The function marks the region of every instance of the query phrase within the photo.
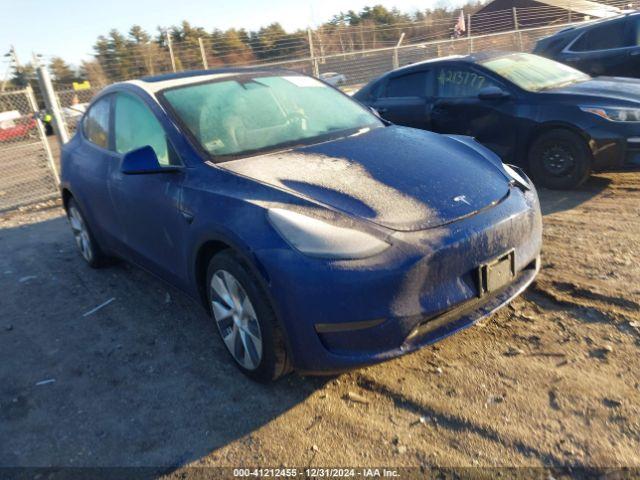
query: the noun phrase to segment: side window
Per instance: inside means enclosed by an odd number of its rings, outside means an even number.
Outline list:
[[[632,23],[630,24],[631,30],[631,46],[640,46],[640,15],[632,17],[628,20]]]
[[[614,21],[595,26],[585,31],[570,47],[570,51],[589,51],[613,49],[629,46],[629,42],[626,37],[625,32],[625,26],[624,21]]]
[[[116,151],[123,154],[141,147],[150,146],[154,149],[160,164],[166,166],[177,163],[172,158],[165,132],[159,121],[146,105],[140,100],[130,95],[124,94],[118,94],[115,103],[115,113],[114,134]]]
[[[428,74],[424,71],[407,74],[389,79],[383,97],[425,97],[427,93],[427,80]]]
[[[382,88],[384,84],[384,81],[379,81],[371,87],[368,97],[373,100],[374,100],[382,96]]]
[[[439,69],[437,75],[437,93],[438,97],[450,98],[461,97],[473,97],[477,96],[481,89],[490,86],[498,86],[495,82],[483,75],[464,68],[459,68],[453,67],[444,67]]]
[[[109,148],[108,138],[109,140],[109,118],[111,97],[105,97],[91,106],[83,121],[83,131],[85,136],[93,143],[103,148]]]

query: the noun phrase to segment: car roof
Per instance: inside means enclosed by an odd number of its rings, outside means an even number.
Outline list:
[[[151,94],[154,94],[167,88],[209,81],[227,77],[235,77],[243,75],[259,74],[262,75],[272,73],[275,75],[281,75],[285,74],[294,75],[303,75],[301,73],[281,68],[265,67],[237,67],[233,68],[225,68],[205,70],[198,70],[172,73],[143,77],[139,79],[129,80],[118,83],[121,85],[134,85],[142,89]]]
[[[507,51],[500,51],[497,50],[493,51],[487,51],[479,52],[467,55],[454,55],[430,59],[423,61],[410,64],[394,70],[387,74],[408,72],[418,68],[421,66],[454,61],[457,62],[472,63],[476,63],[511,54],[517,53],[521,53],[523,52]]]
[[[625,12],[619,15],[591,20],[585,22],[580,24],[574,25],[564,28],[545,38],[549,38],[564,35],[570,32],[577,33],[590,28],[594,26],[613,21],[619,20],[625,17],[629,16],[633,16],[640,15],[640,11],[631,11],[629,12]]]

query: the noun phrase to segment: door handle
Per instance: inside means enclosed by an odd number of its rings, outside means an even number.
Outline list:
[[[184,210],[181,209],[180,212],[183,217],[188,224],[191,224],[194,218],[194,214],[191,212]]]
[[[381,114],[386,113],[388,110],[388,108],[382,107],[380,108],[376,108],[377,111]]]
[[[632,56],[640,56],[640,49],[636,50],[631,51],[629,55]]]

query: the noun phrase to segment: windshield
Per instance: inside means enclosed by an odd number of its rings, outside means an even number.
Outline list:
[[[522,53],[516,53],[479,62],[483,66],[514,83],[523,89],[534,92],[547,89],[555,88],[590,79],[588,75],[558,62],[534,55]]]
[[[220,161],[226,156],[235,157],[292,145],[304,144],[359,132],[363,129],[381,127],[382,123],[378,118],[357,103],[316,79],[293,74],[282,76],[247,75],[227,80],[222,80],[174,88],[164,92],[163,96],[192,135],[206,151]]]

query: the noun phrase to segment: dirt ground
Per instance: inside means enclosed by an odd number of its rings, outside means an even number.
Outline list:
[[[163,466],[174,472],[184,466],[276,467],[281,466],[421,466],[425,467],[506,466],[640,467],[640,173],[629,172],[594,176],[582,189],[572,192],[540,191],[544,212],[543,269],[534,285],[510,306],[473,327],[434,346],[384,364],[330,378],[305,378],[293,374],[270,386],[257,385],[244,378],[231,363],[211,321],[194,302],[138,269],[122,263],[99,271],[84,266],[59,207],[0,216],[0,466]],[[93,308],[112,300],[96,312]]]

